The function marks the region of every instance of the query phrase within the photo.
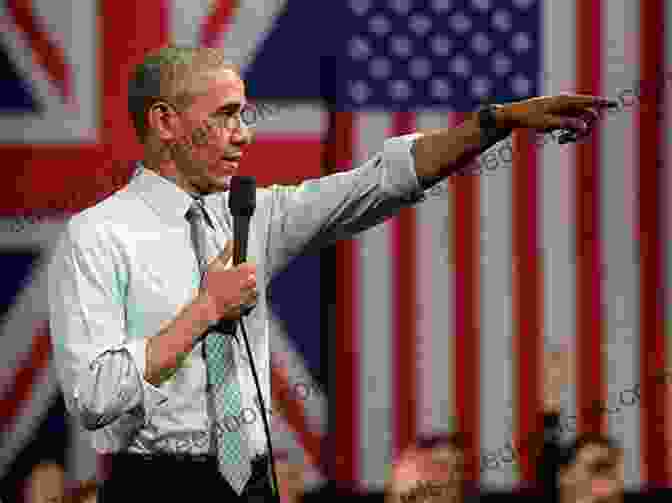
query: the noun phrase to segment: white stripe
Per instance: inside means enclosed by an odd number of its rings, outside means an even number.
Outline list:
[[[451,241],[453,237],[452,216],[449,212],[452,193],[444,185],[442,190],[416,206],[417,232],[417,305],[419,310],[417,321],[418,353],[418,433],[423,434],[452,431],[455,427],[453,367],[453,307],[452,272],[450,263]],[[448,113],[427,113],[418,114],[417,125],[419,130],[445,128],[448,124]]]
[[[503,487],[512,486],[517,478],[512,464],[499,461],[500,456],[496,454],[511,437],[513,425],[513,397],[512,326],[511,278],[512,250],[511,234],[512,226],[511,169],[512,149],[511,141],[504,141],[494,146],[481,156],[481,165],[487,168],[498,167],[494,170],[487,169],[477,178],[480,182],[481,265],[481,342],[480,346],[481,386],[481,445],[487,456],[481,475],[483,483]],[[498,462],[494,462],[490,454],[497,455]]]
[[[200,38],[200,30],[209,12],[209,6],[215,4],[210,0],[171,0],[170,7],[169,23],[172,38],[177,45],[187,45],[192,46],[198,43]]]
[[[253,102],[258,108],[258,125],[254,127],[254,132],[258,134],[278,134],[284,136],[307,134],[322,134],[328,127],[328,116],[322,106],[316,105],[276,103],[272,101]]]
[[[231,26],[222,34],[217,45],[225,52],[227,59],[240,66],[244,74],[246,68],[252,61],[256,53],[270,33],[278,16],[282,14],[287,5],[287,0],[248,0],[238,3]]]
[[[544,306],[544,327],[546,344],[556,346],[566,342],[573,346],[575,335],[575,262],[573,210],[574,200],[573,188],[574,176],[573,146],[560,145],[550,140],[545,146],[539,146],[540,175],[541,244],[543,248]],[[575,2],[557,2],[545,1],[544,6],[544,45],[542,95],[551,95],[575,90],[575,31]],[[572,386],[563,396],[563,406],[566,414],[575,414],[575,393]]]
[[[393,333],[391,300],[392,293],[391,260],[389,246],[389,222],[385,222],[361,234],[355,241],[359,254],[358,275],[360,301],[357,308],[361,316],[359,328],[360,354],[360,387],[359,408],[360,414],[359,437],[360,480],[364,486],[383,487],[386,475],[386,468],[391,460],[393,437],[392,425],[393,405],[392,399],[393,370],[391,366],[393,351]],[[358,120],[355,125],[356,134],[355,165],[359,165],[363,161],[382,149],[384,139],[390,135],[391,125],[389,114],[372,112],[357,115]]]
[[[619,393],[630,388],[639,381],[638,372],[638,307],[639,303],[638,270],[635,235],[636,201],[636,141],[635,107],[609,115],[602,125],[601,207],[602,218],[601,227],[605,269],[602,288],[606,326],[606,383],[610,409],[622,408],[620,413],[609,414],[609,433],[624,444],[625,480],[627,485],[635,486],[640,483],[639,438],[639,407],[619,404],[621,397],[628,403],[632,394],[619,397]],[[632,49],[623,33],[637,33],[639,21],[638,3],[615,0],[603,0],[605,9],[603,48],[605,52],[603,69],[605,94],[615,98],[622,89],[633,88],[639,77],[639,66],[628,59],[626,52]]]

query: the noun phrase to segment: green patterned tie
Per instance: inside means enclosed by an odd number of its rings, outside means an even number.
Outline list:
[[[237,493],[241,494],[252,473],[249,440],[244,421],[240,421],[242,404],[239,379],[235,362],[233,342],[231,336],[211,331],[205,338],[205,349],[208,384],[208,393],[214,406],[216,441],[217,451],[220,471]],[[198,260],[202,278],[207,268],[208,259],[208,231],[204,221],[209,218],[201,198],[194,198],[195,200],[186,215],[191,224],[192,238]]]

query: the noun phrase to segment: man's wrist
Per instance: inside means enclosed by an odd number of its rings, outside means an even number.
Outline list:
[[[511,115],[511,105],[497,105],[493,112],[495,119],[497,127],[503,129],[507,129],[511,130],[515,127],[514,122]]]
[[[509,136],[511,132],[511,128],[507,127],[508,121],[506,110],[502,116],[503,105],[488,104],[480,108],[476,115],[481,138],[480,143],[481,151],[485,151],[497,143]]]
[[[207,320],[211,325],[219,320],[219,317],[216,306],[213,300],[210,296],[205,293],[201,292],[196,299],[194,305],[198,312],[198,318],[202,320]]]

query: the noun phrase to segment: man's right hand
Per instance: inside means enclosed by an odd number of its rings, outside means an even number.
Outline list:
[[[251,306],[256,304],[258,294],[256,288],[256,266],[251,263],[243,263],[238,266],[228,266],[233,253],[233,240],[229,240],[223,252],[217,257],[211,261],[204,276],[199,297],[208,307],[213,321],[221,319],[238,319],[241,315],[242,306]]]

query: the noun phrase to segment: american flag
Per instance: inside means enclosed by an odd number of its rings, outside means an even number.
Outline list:
[[[524,438],[536,425],[540,393],[538,374],[544,349],[568,343],[576,353],[576,386],[566,395],[566,414],[577,416],[577,429],[606,431],[624,443],[627,485],[668,482],[666,390],[654,377],[666,367],[667,271],[665,202],[669,184],[664,168],[670,142],[656,105],[668,87],[654,85],[668,64],[663,29],[671,15],[664,2],[513,0],[355,0],[342,2],[157,0],[125,5],[106,0],[76,11],[65,2],[58,9],[44,0],[32,3],[33,18],[46,36],[29,35],[9,5],[3,12],[9,32],[0,39],[20,85],[30,99],[11,101],[0,121],[16,119],[16,102],[31,126],[0,126],[4,171],[15,183],[0,200],[6,215],[81,209],[118,187],[130,172],[125,161],[142,158],[125,111],[125,76],[144,51],[170,41],[221,47],[243,70],[251,100],[283,104],[276,120],[262,122],[244,169],[261,183],[294,183],[321,175],[325,130],[330,121],[335,125],[337,170],[350,169],[380,150],[384,138],[418,129],[453,126],[485,99],[502,102],[563,92],[616,96],[624,89],[640,90],[634,104],[612,114],[584,145],[534,145],[535,139],[521,131],[514,134],[512,161],[476,176],[455,177],[438,195],[336,247],[336,340],[333,356],[338,378],[329,402],[339,420],[328,428],[336,439],[335,453],[326,452],[321,442],[327,430],[325,396],[316,389],[306,400],[281,390],[324,374],[320,362],[319,318],[283,294],[297,283],[314,289],[319,257],[300,258],[274,286],[279,327],[273,340],[274,396],[286,414],[274,422],[277,446],[307,460],[310,482],[323,481],[327,455],[339,458],[333,476],[360,487],[381,487],[394,456],[419,434],[459,429],[470,433],[470,472],[486,484],[510,486],[530,479],[533,468],[525,458],[519,466],[502,461],[502,449],[511,437]],[[17,284],[4,320],[1,358],[7,359],[10,410],[2,431],[31,431],[30,418],[54,389],[53,378],[17,379],[31,368],[48,367],[48,358],[30,363],[27,355],[38,355],[46,306],[39,284],[44,280],[37,266],[28,280]],[[63,88],[80,104],[81,129],[36,125],[51,110],[67,113]],[[60,48],[73,77],[55,79],[38,38]],[[5,232],[6,240],[34,250],[50,242],[51,225],[29,234]],[[620,392],[640,384],[641,403],[626,406]],[[591,415],[597,399],[617,413]],[[55,103],[34,98],[42,85]],[[89,53],[81,55],[80,41],[92,35]],[[27,435],[10,435],[18,446]]]

